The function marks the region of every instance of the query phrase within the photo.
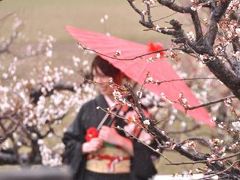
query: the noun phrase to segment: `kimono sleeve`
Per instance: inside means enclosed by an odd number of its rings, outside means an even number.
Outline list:
[[[132,162],[133,167],[134,176],[136,180],[146,180],[150,178],[157,173],[157,171],[154,165],[152,157],[156,155],[156,153],[153,153],[149,148],[142,144],[136,141],[133,141],[134,155]]]
[[[84,168],[85,164],[85,158],[82,152],[82,144],[84,141],[85,130],[84,127],[83,122],[84,116],[85,110],[84,112],[84,107],[82,107],[77,116],[73,122],[69,127],[66,132],[65,132],[62,140],[65,145],[65,150],[63,156],[63,162],[68,165],[69,165],[72,171],[74,177],[80,176],[78,175],[81,174],[81,170]]]

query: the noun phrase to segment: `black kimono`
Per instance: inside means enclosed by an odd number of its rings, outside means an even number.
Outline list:
[[[65,145],[65,151],[63,155],[64,164],[65,163],[69,165],[72,171],[74,180],[86,180],[85,176],[87,172],[85,168],[86,164],[86,156],[82,154],[81,149],[82,143],[86,141],[84,139],[86,131],[89,127],[97,127],[97,126],[105,115],[105,112],[96,109],[98,106],[107,109],[108,105],[103,95],[99,95],[94,99],[84,104],[81,108],[76,118],[65,134],[64,133],[63,141]],[[134,157],[131,158],[131,170],[130,174],[125,177],[119,177],[122,175],[117,174],[107,175],[99,173],[94,177],[88,179],[107,179],[111,180],[116,179],[116,180],[121,179],[142,180],[147,179],[155,174],[156,174],[156,170],[152,162],[151,156],[153,153],[148,148],[141,144],[133,140]],[[119,126],[124,127],[125,123],[123,120],[116,120],[116,124]],[[125,136],[123,132],[118,133]],[[106,120],[105,125],[108,123]]]

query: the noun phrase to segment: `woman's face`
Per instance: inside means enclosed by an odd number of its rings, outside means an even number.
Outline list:
[[[109,83],[112,78],[113,77],[107,76],[103,73],[99,67],[97,67],[93,69],[93,79],[95,83],[96,81],[97,85],[97,86],[101,94],[108,95],[112,95],[113,90],[109,85]]]

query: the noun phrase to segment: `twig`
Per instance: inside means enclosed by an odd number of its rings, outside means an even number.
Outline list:
[[[120,57],[115,55],[111,56],[107,55],[97,51],[93,49],[88,48],[84,46],[79,42],[78,41],[78,46],[82,47],[81,48],[81,49],[93,52],[101,56],[102,56],[113,59],[121,61],[129,61],[144,57],[150,55],[166,51],[171,50],[181,50],[181,48],[168,48],[155,51],[147,53],[145,53],[141,55],[136,56],[131,58],[118,58]]]
[[[165,156],[161,153],[160,154],[159,150],[156,150],[149,145],[145,143],[145,142],[140,140],[140,139],[124,130],[124,129],[118,126],[119,127],[115,127],[118,129],[122,131],[139,142],[140,143],[141,143],[156,153],[158,153],[160,155],[170,163],[172,163],[171,160],[170,160]]]
[[[12,12],[10,13],[9,13],[0,18],[0,21],[2,21],[6,19],[16,13]]]
[[[161,18],[154,20],[152,21],[155,22],[165,19],[174,15],[178,13],[176,12],[175,12],[171,14]]]
[[[208,160],[201,160],[197,161],[185,162],[180,162],[176,163],[166,164],[167,165],[177,165],[190,164],[194,164],[205,163],[209,162],[209,163],[213,162],[220,161],[232,158],[233,157],[240,155],[240,152],[239,152],[237,153],[236,153],[232,155],[221,158],[214,159]]]
[[[197,124],[191,128],[180,131],[169,131],[168,134],[175,134],[188,133],[200,128],[201,126],[198,124]]]
[[[229,167],[222,171],[218,172],[214,172],[214,174],[207,176],[204,177],[204,180],[206,178],[207,179],[212,177],[216,175],[222,174],[231,169],[236,163],[240,162],[240,160],[236,160],[238,161],[234,161]]]
[[[226,100],[232,98],[236,98],[236,96],[235,95],[231,95],[231,96],[226,97],[216,100],[206,103],[201,104],[196,106],[188,106],[184,107],[186,111],[187,110],[191,110],[196,109],[202,107],[208,106],[214,104],[225,101]]]
[[[209,79],[218,80],[217,78],[213,77],[198,77],[194,78],[184,78],[174,79],[168,80],[164,80],[158,81],[160,80],[154,80],[150,82],[145,81],[144,83],[146,84],[150,83],[160,85],[163,83],[166,83],[180,81],[188,81],[203,80],[207,80]],[[150,72],[147,73],[147,77],[151,74],[150,73]],[[147,80],[147,78],[145,79]]]

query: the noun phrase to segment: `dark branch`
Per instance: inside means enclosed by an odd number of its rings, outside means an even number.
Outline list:
[[[200,39],[201,41],[203,37],[202,27],[201,29],[201,24],[197,11],[192,11],[191,13],[191,17],[194,25],[196,37],[196,40],[199,44]]]
[[[225,0],[227,1],[221,1],[220,5],[212,9],[211,14],[210,24],[204,40],[205,41],[204,43],[209,49],[209,53],[213,55],[213,50],[212,48],[215,41],[218,30],[218,26],[217,24],[220,20],[224,14],[231,1]]]
[[[74,86],[72,84],[68,84],[59,83],[55,84],[51,90],[46,92],[46,94],[43,93],[41,89],[43,88],[41,87],[31,90],[30,94],[30,98],[31,98],[34,104],[36,104],[39,99],[42,95],[49,96],[52,94],[53,94],[54,90],[59,90],[57,91],[65,90],[73,92],[75,92]]]

